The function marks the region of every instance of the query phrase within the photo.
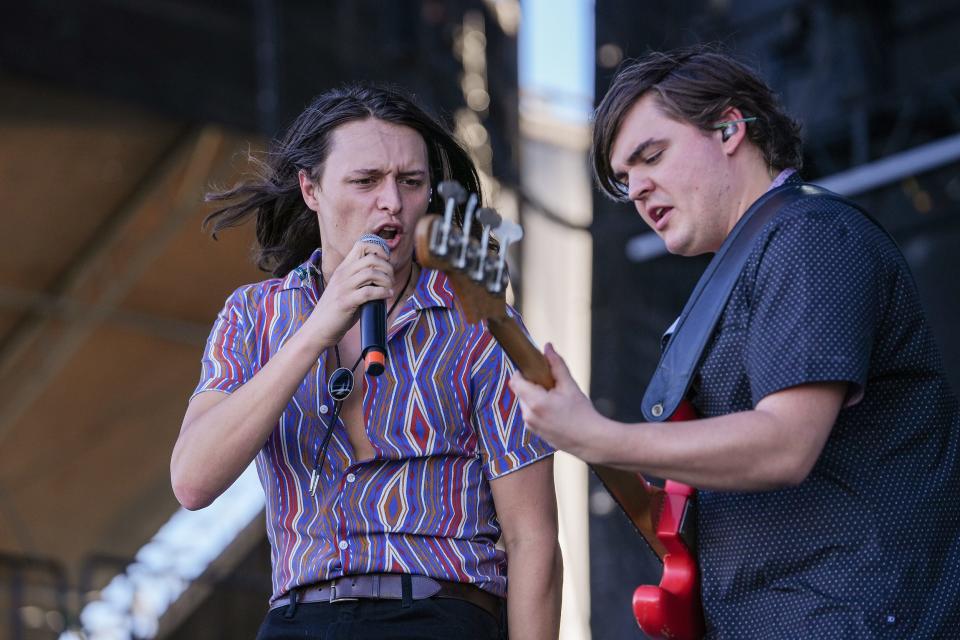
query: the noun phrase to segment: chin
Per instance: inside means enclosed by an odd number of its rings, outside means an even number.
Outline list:
[[[413,247],[401,244],[395,249],[391,251],[390,261],[395,270],[398,269],[413,259]]]
[[[693,238],[672,236],[667,235],[663,237],[664,242],[669,253],[685,257],[691,257],[711,252],[710,249],[705,248],[701,245],[697,245]]]
[[[694,254],[689,253],[690,247],[681,239],[672,238],[667,236],[662,237],[667,250],[670,254],[682,256],[686,257]]]

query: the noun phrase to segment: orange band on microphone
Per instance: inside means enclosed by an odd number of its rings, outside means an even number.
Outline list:
[[[379,351],[371,349],[364,355],[365,370],[368,375],[378,375],[382,373],[385,367],[385,354]]]

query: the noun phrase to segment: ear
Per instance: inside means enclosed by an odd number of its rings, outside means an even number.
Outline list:
[[[734,131],[730,134],[724,137],[723,129],[718,130],[717,134],[721,142],[724,152],[728,155],[732,155],[741,144],[746,137],[748,123],[742,122],[736,122],[744,117],[741,111],[735,107],[730,107],[724,113],[721,122],[733,122]]]
[[[301,169],[298,172],[299,183],[302,196],[309,209],[314,211],[318,211],[319,207],[317,196],[320,191],[320,187],[316,184],[305,170]]]

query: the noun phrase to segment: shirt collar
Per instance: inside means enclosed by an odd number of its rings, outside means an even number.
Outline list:
[[[284,278],[281,287],[282,290],[297,289],[314,286],[313,282],[316,277],[319,281],[320,273],[319,269],[321,253],[321,249],[315,249],[307,260],[289,272]],[[319,293],[320,289],[319,283],[314,289]]]
[[[801,182],[798,174],[795,168],[787,168],[783,170],[776,176],[768,189],[768,191],[781,186],[786,183],[797,183]]]
[[[434,307],[455,308],[455,298],[451,283],[445,273],[433,269],[421,268],[416,287],[411,297],[413,308],[420,310]]]

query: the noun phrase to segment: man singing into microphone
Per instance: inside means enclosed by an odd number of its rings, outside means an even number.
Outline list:
[[[208,217],[214,231],[256,218],[259,265],[276,277],[235,290],[216,320],[203,357],[201,379],[187,409],[171,461],[172,484],[178,500],[189,510],[207,506],[255,459],[266,497],[267,533],[272,546],[273,596],[258,638],[325,637],[335,629],[352,638],[501,638],[508,630],[514,638],[556,638],[559,622],[561,570],[550,447],[524,427],[516,399],[504,382],[512,365],[483,324],[469,325],[458,311],[445,275],[419,267],[413,260],[415,223],[437,204],[429,186],[450,178],[479,194],[478,176],[467,154],[443,127],[398,91],[359,85],[322,94],[294,122],[260,167],[261,175],[210,198],[226,203]],[[385,356],[380,376],[366,375],[362,360],[360,310],[373,301],[385,303]],[[505,552],[495,546],[502,533]]]
[[[712,331],[693,345],[707,345],[691,368],[660,369],[665,374],[692,370],[691,399],[703,418],[684,422],[625,424],[601,416],[577,387],[557,353],[546,349],[557,384],[550,392],[516,375],[510,384],[520,397],[527,425],[554,445],[588,461],[675,480],[698,488],[699,565],[708,638],[956,638],[960,625],[960,416],[904,258],[885,232],[849,202],[800,184],[796,170],[801,162],[799,128],[783,111],[771,90],[754,72],[728,56],[705,48],[652,54],[622,68],[595,113],[593,163],[601,190],[632,205],[673,254],[730,256],[728,237],[741,238],[741,219],[754,220],[754,203],[781,202],[782,194],[797,194],[786,206],[762,208],[771,218],[755,230],[718,304]],[[683,342],[688,323],[679,323],[664,356],[691,344]],[[695,300],[709,300],[720,280],[709,280]],[[662,281],[637,283],[638,287],[670,287]],[[652,404],[649,419],[662,415],[663,405]]]

